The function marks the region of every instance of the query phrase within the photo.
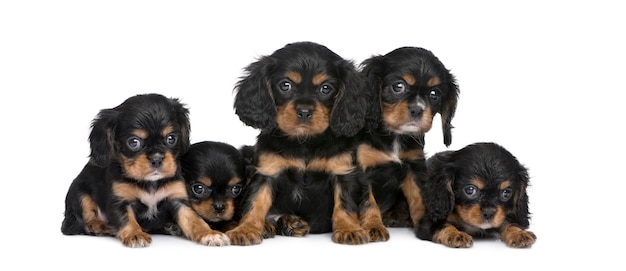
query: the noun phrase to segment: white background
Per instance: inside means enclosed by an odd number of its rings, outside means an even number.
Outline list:
[[[611,270],[623,269],[624,219],[624,146],[623,121],[625,21],[623,4],[616,1],[319,1],[3,1],[0,5],[0,123],[2,138],[1,238],[0,270],[30,270],[34,267],[69,270],[153,269],[164,270],[222,270],[252,268],[355,270],[389,269],[536,270],[553,267]],[[539,238],[531,249],[512,249],[495,240],[479,241],[470,249],[453,249],[416,239],[409,229],[392,229],[389,242],[352,246],[334,244],[326,234],[298,238],[278,237],[250,247],[204,247],[189,241],[168,236],[155,236],[149,248],[128,249],[114,238],[63,236],[60,231],[66,190],[87,161],[89,124],[100,109],[113,107],[134,94],[154,92],[181,99],[191,110],[192,142],[207,140],[223,141],[234,145],[253,144],[257,131],[243,125],[232,110],[233,88],[246,65],[290,42],[304,40],[315,41],[358,63],[374,54],[383,54],[400,46],[418,46],[432,50],[457,77],[461,92],[450,150],[480,141],[493,141],[503,145],[528,167],[531,177],[530,198],[531,228]],[[427,136],[427,156],[444,149],[439,122]]]

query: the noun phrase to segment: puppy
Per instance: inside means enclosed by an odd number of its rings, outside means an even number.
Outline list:
[[[187,108],[176,99],[168,98],[158,94],[144,94],[130,97],[117,107],[101,110],[93,121],[89,138],[91,150],[89,161],[70,186],[65,201],[65,216],[60,230],[66,235],[114,235],[127,247],[145,247],[151,243],[151,233],[160,233],[165,224],[173,222],[179,226],[184,236],[200,244],[220,246],[229,244],[229,238],[222,233],[214,230],[190,207],[186,187],[181,173],[179,157],[189,146],[189,138],[190,126]]]
[[[451,145],[451,121],[455,113],[459,91],[455,77],[431,51],[416,47],[401,47],[383,55],[375,55],[361,63],[361,71],[374,91],[377,103],[369,114],[373,123],[373,128],[363,130],[357,152],[357,160],[359,167],[363,172],[360,179],[368,194],[362,200],[360,214],[361,223],[368,232],[372,241],[386,241],[389,237],[386,226],[415,226],[424,214],[424,206],[420,191],[423,182],[427,181],[427,173],[424,154],[425,134],[430,131],[434,116],[439,113],[441,117],[445,146]],[[396,212],[396,206],[401,206],[401,210],[408,211],[408,216],[402,212]],[[407,217],[406,221],[400,217]]]
[[[343,244],[361,244],[369,241],[368,235],[360,226],[358,218],[358,207],[353,194],[359,189],[353,157],[357,142],[354,137],[364,126],[366,111],[372,100],[361,92],[365,89],[365,82],[352,62],[341,57],[323,45],[311,42],[296,42],[285,46],[249,65],[235,87],[236,94],[234,104],[235,112],[244,124],[260,130],[255,147],[255,158],[256,172],[247,191],[251,194],[244,207],[244,214],[239,226],[226,233],[234,244],[242,246],[261,243],[264,221],[267,215],[278,223],[287,223],[289,228],[283,234],[299,236],[309,233],[333,232],[332,241]]]
[[[427,163],[430,174],[430,180],[423,190],[426,214],[419,224],[417,234],[420,239],[431,241],[455,248],[465,248],[473,246],[473,237],[487,238],[497,236],[509,247],[522,248],[531,247],[536,239],[536,235],[527,229],[529,225],[528,197],[526,190],[529,184],[529,178],[527,170],[512,154],[501,146],[494,143],[475,143],[456,151],[441,152],[429,158]]]

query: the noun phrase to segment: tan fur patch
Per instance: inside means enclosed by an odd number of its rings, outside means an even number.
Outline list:
[[[357,149],[357,161],[362,170],[364,170],[370,167],[387,164],[392,162],[399,163],[401,162],[398,157],[394,156],[393,154],[384,152],[369,145],[365,144],[360,144]]]
[[[277,174],[289,168],[293,168],[301,170],[306,170],[306,165],[304,160],[300,159],[290,158],[286,158],[280,155],[273,153],[263,153],[259,155],[259,160],[257,166],[257,171],[261,174],[267,176],[272,176]]]
[[[235,210],[235,206],[233,200],[229,198],[223,201],[223,203],[225,208],[223,212],[217,213],[213,207],[213,203],[214,203],[213,199],[208,199],[198,202],[192,202],[191,205],[194,210],[203,218],[209,221],[215,222],[231,220],[234,214]]]
[[[432,77],[428,80],[427,85],[428,87],[432,87],[440,84],[441,82],[440,78],[437,76],[433,76],[435,77]]]
[[[404,161],[413,161],[420,160],[425,158],[423,151],[424,150],[416,149],[412,149],[410,150],[406,150],[402,152],[399,154],[399,158]]]
[[[406,83],[410,85],[410,86],[414,86],[417,80],[416,79],[413,75],[409,74],[403,74],[402,77]]]
[[[323,83],[328,80],[328,76],[327,75],[322,73],[323,74],[317,74],[313,77],[312,81],[313,85],[318,86],[322,84]]]
[[[175,181],[164,186],[155,191],[147,191],[133,184],[120,182],[113,182],[113,194],[127,201],[139,200],[149,206],[155,205],[159,202],[165,199],[182,199],[187,198],[187,193],[185,184],[181,181]]]
[[[291,137],[300,138],[304,138],[322,133],[328,128],[330,119],[330,109],[320,104],[316,104],[312,109],[312,118],[306,121],[302,121],[298,118],[294,102],[290,102],[282,106],[277,107],[277,118],[276,120],[281,130]]]
[[[161,134],[162,137],[165,137],[171,133],[174,132],[174,127],[170,125],[168,125],[162,129]]]
[[[212,179],[206,176],[203,176],[199,178],[198,181],[207,186],[211,186],[212,184]]]
[[[321,171],[338,175],[344,175],[352,172],[355,168],[351,153],[346,153],[338,155],[329,158],[318,158],[311,160],[307,166],[307,169],[315,171]]]
[[[145,154],[141,154],[135,157],[131,158],[123,156],[121,158],[122,165],[125,176],[139,181],[144,181],[157,171],[158,171],[161,176],[160,178],[168,178],[174,176],[176,172],[177,168],[176,160],[172,153],[166,151],[163,158],[161,167],[157,169],[153,168],[148,158]]]
[[[302,75],[298,72],[292,71],[290,71],[286,73],[286,77],[294,83],[298,84],[302,82]]]
[[[401,184],[401,188],[403,193],[407,200],[409,208],[409,212],[413,223],[413,225],[417,225],[419,221],[423,216],[425,212],[425,206],[424,206],[420,188],[416,185],[415,179],[416,177],[412,171],[409,171],[406,177]]]

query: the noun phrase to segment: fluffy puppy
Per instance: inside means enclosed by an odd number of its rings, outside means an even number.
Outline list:
[[[527,170],[511,153],[501,146],[494,143],[475,143],[456,151],[441,152],[429,158],[427,163],[430,174],[430,180],[423,190],[426,214],[419,224],[417,234],[419,238],[455,248],[465,248],[473,246],[473,237],[487,238],[497,236],[509,247],[523,248],[532,246],[536,239],[535,233],[527,230],[529,223],[528,197],[526,190],[529,184],[529,178]]]
[[[435,114],[440,114],[443,128],[444,143],[447,147],[451,142],[451,121],[455,113],[458,97],[459,89],[454,76],[431,51],[416,47],[401,47],[383,55],[375,55],[361,63],[361,71],[375,92],[377,104],[373,107],[370,115],[374,124],[372,129],[364,129],[357,152],[358,165],[363,172],[361,180],[368,195],[362,199],[360,212],[361,224],[369,233],[372,241],[386,241],[389,237],[385,226],[403,226],[416,225],[424,212],[424,206],[420,191],[423,182],[427,181],[427,173],[424,154],[425,134],[430,131]],[[402,206],[404,211],[408,210],[408,221],[399,218],[404,212],[396,212],[395,206]]]
[[[362,93],[365,88],[365,83],[352,62],[341,57],[324,46],[313,42],[298,42],[289,44],[269,55],[264,56],[245,68],[246,73],[236,85],[234,107],[236,113],[244,124],[260,130],[255,147],[255,157],[256,173],[252,180],[248,191],[250,195],[244,207],[244,214],[239,226],[227,233],[234,245],[260,244],[266,216],[277,217],[276,221],[287,223],[293,227],[285,234],[298,236],[310,233],[333,232],[332,241],[343,244],[359,244],[368,242],[367,233],[360,227],[358,219],[358,207],[353,197],[355,189],[359,189],[356,178],[353,156],[356,142],[354,136],[364,126],[366,111],[371,100]]]
[[[176,99],[165,97],[159,94],[146,94],[130,97],[115,108],[101,110],[93,121],[89,138],[91,151],[89,161],[70,186],[65,201],[65,216],[60,230],[66,235],[115,235],[127,247],[145,247],[151,243],[151,233],[160,233],[165,225],[173,221],[187,238],[204,245],[229,245],[229,238],[221,232],[212,230],[206,222],[191,208],[188,200],[187,189],[181,173],[179,157],[189,146],[189,138],[190,126],[187,108]]]

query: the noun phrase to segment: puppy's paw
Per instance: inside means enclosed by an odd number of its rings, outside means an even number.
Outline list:
[[[368,243],[370,241],[368,231],[361,228],[356,229],[348,230],[335,230],[332,235],[332,241],[336,243],[353,245],[364,244]]]
[[[390,236],[388,231],[387,228],[382,225],[373,225],[370,227],[365,227],[369,234],[370,242],[387,241],[388,241]]]
[[[264,239],[273,238],[275,237],[276,233],[276,228],[271,222],[267,221],[265,221],[264,226],[264,230],[262,235]]]
[[[509,227],[502,235],[501,240],[508,246],[514,248],[528,248],[532,246],[537,238],[533,232],[520,229],[516,227]]]
[[[226,232],[227,237],[230,239],[231,245],[237,245],[244,246],[260,244],[263,238],[263,231],[252,227],[240,225],[236,228]]]
[[[307,221],[300,217],[295,215],[287,214],[282,216],[277,220],[276,225],[277,230],[281,235],[285,236],[302,237],[308,234],[310,230],[310,227]]]
[[[87,233],[92,234],[98,236],[114,236],[114,230],[111,228],[107,226],[105,222],[98,220],[94,220],[96,221],[91,221],[85,224],[85,229]]]
[[[473,245],[473,241],[472,237],[468,234],[464,232],[458,230],[453,226],[449,225],[434,235],[433,242],[439,243],[452,248],[468,248]]]
[[[199,243],[203,245],[214,246],[226,246],[230,245],[230,241],[229,237],[225,234],[218,231],[213,231],[213,232],[206,235],[199,240]]]
[[[133,248],[145,247],[149,246],[152,240],[150,234],[146,233],[142,231],[120,231],[122,232],[118,233],[118,237],[122,242],[125,246]]]

